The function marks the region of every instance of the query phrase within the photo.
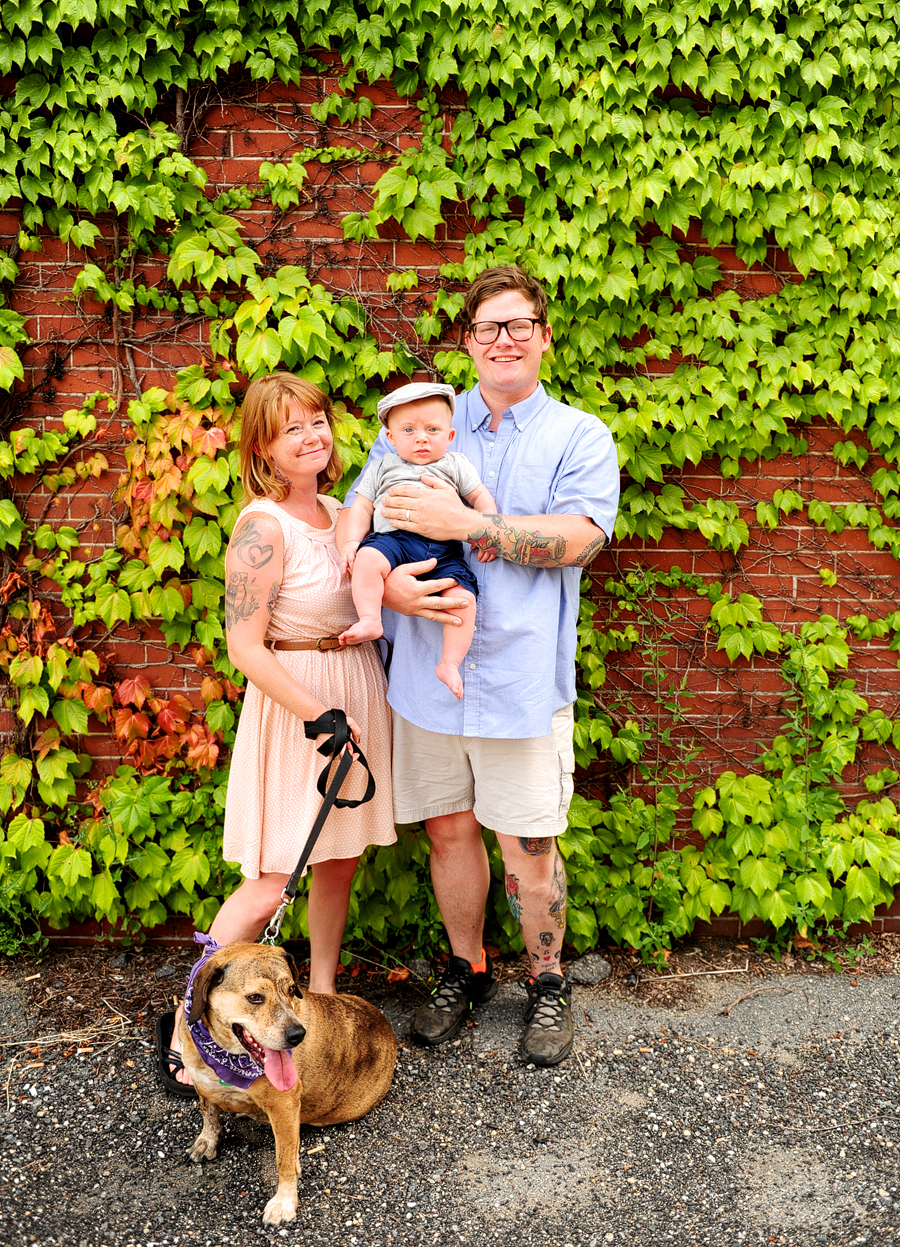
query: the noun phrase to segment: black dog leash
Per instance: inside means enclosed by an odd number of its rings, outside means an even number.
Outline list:
[[[318,778],[317,788],[323,800],[297,864],[282,893],[280,904],[260,940],[261,944],[274,944],[278,937],[286,909],[294,902],[299,882],[311,853],[332,808],[355,808],[371,800],[375,792],[375,782],[368,763],[358,745],[353,744],[345,713],[338,708],[327,711],[315,721],[303,721],[306,739],[313,739],[326,732],[329,738],[316,750],[329,759]],[[365,792],[360,799],[340,798],[338,794],[354,761],[358,761],[366,771],[368,778]],[[340,755],[330,782],[328,778],[334,758]]]

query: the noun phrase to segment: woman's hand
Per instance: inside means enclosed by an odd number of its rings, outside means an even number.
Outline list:
[[[352,740],[355,744],[359,744],[361,734],[361,730],[355,720],[348,715],[346,717]],[[322,733],[315,738],[315,747],[317,749],[331,739],[332,733]],[[355,757],[355,755],[351,749],[351,755]]]

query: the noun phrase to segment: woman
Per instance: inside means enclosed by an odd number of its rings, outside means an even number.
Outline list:
[[[276,909],[321,801],[315,781],[326,760],[315,749],[327,737],[306,740],[303,722],[318,719],[328,708],[344,709],[353,738],[366,755],[377,785],[373,801],[354,809],[333,809],[312,853],[308,917],[311,949],[310,991],[333,994],[352,881],[361,851],[369,844],[386,845],[395,842],[390,785],[391,728],[380,656],[372,643],[316,650],[315,642],[333,638],[357,621],[348,578],[343,576],[334,533],[340,503],[324,494],[343,474],[334,446],[332,409],[327,396],[314,385],[282,372],[253,381],[243,403],[240,444],[241,479],[249,502],[238,518],[226,555],[226,633],[230,660],[249,679],[231,763],[225,818],[223,857],[240,863],[245,880],[223,904],[208,933],[221,945],[238,940],[255,940]],[[160,1040],[164,1081],[187,1090],[189,1078],[181,1063],[176,1015],[167,1015]],[[366,775],[354,767],[341,792],[346,798],[361,796]]]

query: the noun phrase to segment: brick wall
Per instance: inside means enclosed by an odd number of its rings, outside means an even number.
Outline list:
[[[296,89],[276,85],[255,96],[209,109],[189,152],[208,174],[210,194],[257,183],[260,161],[287,161],[299,149],[341,144],[371,152],[365,160],[311,166],[303,203],[283,216],[262,200],[242,215],[247,240],[270,266],[299,263],[330,290],[354,294],[365,303],[377,333],[386,343],[407,328],[440,284],[439,265],[461,257],[464,237],[474,224],[460,208],[432,243],[412,244],[388,226],[378,242],[346,243],[340,225],[343,213],[368,209],[374,182],[418,132],[418,110],[382,86],[363,90],[374,102],[370,119],[350,127],[320,125],[308,113],[311,104],[336,88],[337,78],[308,78]],[[75,302],[70,293],[75,275],[86,260],[102,265],[115,246],[115,222],[104,219],[99,259],[45,236],[42,253],[17,255],[21,270],[12,305],[26,316],[34,343],[25,353],[28,384],[11,397],[23,421],[55,424],[65,410],[99,389],[115,396],[115,411],[100,418],[99,441],[111,463],[111,472],[53,499],[36,481],[22,481],[29,519],[67,520],[81,527],[94,552],[112,543],[119,514],[113,496],[123,448],[119,416],[138,385],[171,385],[174,370],[201,359],[205,332],[200,322],[150,310],[136,319],[130,352],[123,344],[123,323],[88,298]],[[715,553],[700,536],[668,529],[659,547],[626,542],[598,558],[590,571],[599,587],[610,573],[642,564],[673,567],[723,581],[734,595],[748,591],[763,600],[767,616],[779,625],[795,625],[826,610],[841,620],[856,612],[879,616],[895,606],[897,564],[853,530],[834,537],[792,516],[771,533],[755,524],[755,503],[780,486],[835,502],[874,501],[867,474],[839,466],[830,453],[840,434],[830,427],[813,426],[806,456],[750,466],[738,481],[723,481],[712,462],[686,469],[678,481],[693,499],[715,494],[737,502],[752,531],[751,544],[737,555]],[[694,768],[707,781],[725,767],[745,768],[784,722],[784,687],[777,657],[730,664],[704,629],[707,605],[687,595],[676,599],[670,664],[689,675],[690,703],[675,742],[698,741],[703,751]],[[100,648],[119,675],[143,671],[158,692],[187,692],[198,705],[201,673],[188,655],[170,652],[153,629],[120,628]],[[896,714],[900,684],[896,660],[884,642],[856,643],[850,674],[871,706]],[[724,281],[746,298],[762,298],[789,280],[799,280],[781,251],[772,249],[764,265],[748,271],[730,248],[715,248]],[[634,656],[612,656],[603,697],[608,705],[631,703],[640,716],[652,712]],[[407,295],[386,292],[386,273],[405,266],[417,269],[420,287]],[[120,760],[110,735],[98,723],[87,748],[110,769]],[[13,248],[21,224],[14,210],[0,214],[0,247]],[[584,781],[590,791],[607,791],[609,777],[600,767]],[[148,281],[165,279],[165,258],[143,265]],[[839,588],[824,589],[818,571],[823,567],[839,573]],[[848,797],[863,795],[861,770],[849,778]],[[12,715],[0,711],[0,733],[13,732]],[[879,757],[874,745],[864,749],[866,771]],[[447,128],[460,101],[446,96]],[[704,241],[693,231],[684,242],[692,252]],[[429,350],[459,345],[457,334]],[[609,602],[599,595],[600,616],[609,615]]]

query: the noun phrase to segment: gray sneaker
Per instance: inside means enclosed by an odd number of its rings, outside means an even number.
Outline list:
[[[420,1006],[415,1015],[412,1028],[412,1037],[421,1044],[435,1046],[452,1038],[458,1033],[472,1008],[489,1000],[497,993],[499,985],[493,976],[491,958],[486,956],[486,971],[474,973],[469,962],[452,955],[438,987],[431,998]]]
[[[525,1015],[526,1024],[521,1047],[522,1058],[525,1062],[543,1066],[552,1066],[561,1062],[570,1053],[574,1037],[574,1028],[570,1005],[571,999],[571,985],[560,975],[547,972],[535,977],[531,976],[524,981],[529,1000]]]

